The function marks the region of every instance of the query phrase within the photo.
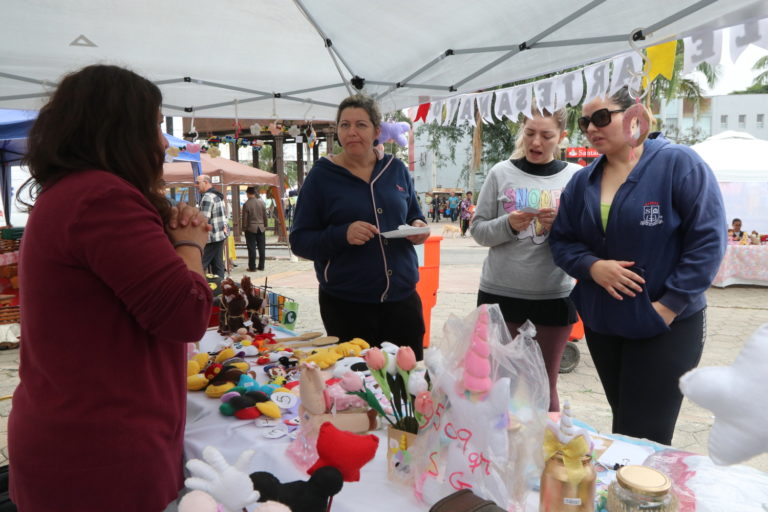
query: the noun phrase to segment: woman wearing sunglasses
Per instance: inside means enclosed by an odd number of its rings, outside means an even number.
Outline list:
[[[578,124],[592,145],[602,156],[574,177],[564,191],[550,240],[554,262],[579,281],[572,294],[585,326],[587,343],[613,413],[613,432],[670,445],[682,400],[678,385],[679,377],[697,365],[703,351],[706,293],[720,265],[726,246],[726,223],[721,193],[710,167],[687,146],[672,144],[659,133],[652,133],[639,147],[631,148],[625,140],[624,119],[625,112],[634,102],[625,87],[609,98],[600,97],[585,104]]]
[[[536,338],[542,351],[550,385],[550,411],[559,411],[557,381],[561,359],[572,325],[576,320],[576,309],[569,297],[574,281],[553,263],[547,239],[555,216],[558,198],[563,188],[580,166],[556,160],[560,153],[559,144],[566,136],[566,111],[560,110],[553,113],[534,111],[530,119],[524,118],[516,142],[515,150],[511,158],[495,165],[491,170],[481,190],[470,230],[472,236],[480,244],[491,248],[483,266],[477,304],[498,304],[512,335],[529,318],[538,330]]]

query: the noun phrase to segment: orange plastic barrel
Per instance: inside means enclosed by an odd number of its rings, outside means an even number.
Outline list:
[[[572,330],[569,337],[569,341],[579,340],[583,338],[585,334],[584,327],[581,317],[577,315],[578,318],[576,323],[573,325]]]
[[[424,341],[423,342],[424,347],[428,347],[430,341],[431,311],[436,303],[437,292],[439,285],[440,249],[441,236],[430,236],[424,244],[424,252],[423,265],[419,267],[419,281],[416,286],[416,290],[420,297],[422,304],[425,327]]]

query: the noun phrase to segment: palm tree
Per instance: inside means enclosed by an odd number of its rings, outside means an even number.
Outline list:
[[[673,99],[678,98],[690,101],[698,106],[703,96],[703,92],[699,83],[694,80],[682,76],[683,64],[683,45],[678,43],[676,52],[674,65],[671,80],[661,75],[657,76],[652,84],[650,94],[648,95],[651,102],[655,100],[668,102]],[[707,63],[702,63],[696,69],[704,74],[708,87],[713,88],[720,77],[720,68],[718,64],[714,66]]]
[[[753,81],[753,86],[768,86],[768,55],[760,58],[756,61],[752,68],[753,70],[758,71],[762,72],[756,76]]]

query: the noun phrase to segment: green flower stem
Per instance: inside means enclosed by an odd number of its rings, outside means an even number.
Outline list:
[[[406,415],[413,415],[413,400],[411,395],[408,391],[408,385],[410,373],[403,370],[398,367],[397,370],[402,378],[404,383],[402,396],[405,404]],[[411,405],[409,413],[409,403]]]

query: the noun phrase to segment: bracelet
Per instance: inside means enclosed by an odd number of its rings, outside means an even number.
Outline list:
[[[189,240],[178,240],[180,241],[173,242],[173,248],[177,248],[181,246],[188,246],[195,247],[200,250],[201,255],[201,257],[204,251],[203,246],[202,247],[199,243]]]

